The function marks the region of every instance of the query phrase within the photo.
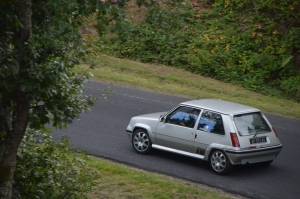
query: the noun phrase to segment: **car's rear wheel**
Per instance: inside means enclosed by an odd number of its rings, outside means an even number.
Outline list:
[[[232,163],[231,165],[230,161],[227,156],[224,152],[219,150],[216,150],[212,152],[209,159],[210,165],[214,172],[218,174],[222,175],[226,174],[232,170]]]
[[[142,129],[136,129],[138,130],[134,131],[132,138],[132,145],[136,152],[143,154],[149,153],[151,151],[152,145],[151,141],[148,134],[147,134],[146,130]]]

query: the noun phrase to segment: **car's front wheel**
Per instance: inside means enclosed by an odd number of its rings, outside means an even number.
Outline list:
[[[231,165],[230,161],[227,156],[224,152],[219,150],[214,150],[210,156],[210,160],[209,158],[211,168],[212,168],[215,173],[222,175],[226,174],[232,170],[232,163]]]
[[[132,145],[136,152],[143,154],[149,153],[152,147],[152,144],[148,134],[147,134],[146,130],[142,129],[136,129],[138,130],[134,131],[132,138]]]

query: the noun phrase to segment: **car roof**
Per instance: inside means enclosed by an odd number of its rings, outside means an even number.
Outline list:
[[[226,114],[234,115],[243,113],[254,112],[260,112],[260,110],[249,106],[237,103],[227,101],[219,99],[202,99],[198,100],[194,100],[181,103],[181,105],[185,105],[197,107],[206,109],[221,113]]]

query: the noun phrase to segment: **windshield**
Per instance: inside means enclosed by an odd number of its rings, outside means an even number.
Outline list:
[[[254,113],[249,113],[245,114],[237,115],[234,116],[234,121],[240,135],[254,135],[262,133],[270,132],[271,130],[269,126],[259,111]]]

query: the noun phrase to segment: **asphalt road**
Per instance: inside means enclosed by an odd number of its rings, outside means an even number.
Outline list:
[[[191,158],[156,150],[152,153],[148,155],[141,155],[136,153],[133,149],[125,131],[131,117],[142,114],[154,112],[168,111],[179,103],[189,99],[126,87],[110,85],[114,90],[108,100],[101,99],[100,103],[96,104],[89,113],[83,113],[81,119],[75,121],[67,129],[53,132],[54,139],[58,139],[63,135],[71,136],[70,143],[88,152],[89,154],[110,159],[150,171],[161,173],[198,183],[204,184],[221,189],[228,192],[251,198],[263,199],[267,198],[274,199],[291,199],[300,198],[300,188],[299,184],[300,172],[300,120],[266,114],[276,131],[283,145],[283,150],[276,160],[268,167],[262,167],[257,165],[251,166],[241,166],[235,167],[231,173],[225,176],[220,176],[213,173],[206,162]],[[103,94],[103,88],[107,88],[108,84],[93,82],[86,83],[86,94],[95,96]]]

